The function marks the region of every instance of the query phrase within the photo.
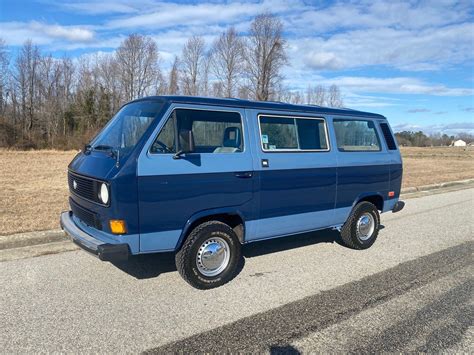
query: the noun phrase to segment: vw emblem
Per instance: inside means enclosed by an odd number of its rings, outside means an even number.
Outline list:
[[[77,183],[74,179],[73,181],[73,188],[76,189],[77,189]]]

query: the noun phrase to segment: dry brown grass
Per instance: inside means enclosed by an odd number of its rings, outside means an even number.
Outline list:
[[[59,213],[68,208],[67,166],[77,152],[71,151],[14,151],[0,150],[0,236],[19,232],[35,230],[55,229],[59,228]]]
[[[435,147],[429,148],[407,147],[402,147],[401,150],[403,158],[404,168],[403,187],[419,186],[437,183],[474,178],[474,149],[471,147],[467,148],[453,147]]]
[[[77,152],[71,151],[14,151],[0,150],[0,235],[36,230],[42,230],[59,228],[58,221],[59,213],[68,208],[67,166]],[[423,185],[470,178],[474,178],[474,149],[452,148],[402,148],[402,153],[404,157],[404,176],[403,183],[404,187]]]

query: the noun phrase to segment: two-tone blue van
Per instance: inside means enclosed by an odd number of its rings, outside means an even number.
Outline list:
[[[328,228],[340,229],[342,241],[351,248],[366,249],[374,243],[378,234],[381,212],[402,210],[404,204],[399,198],[402,176],[402,160],[393,134],[385,117],[376,114],[351,110],[268,102],[175,96],[145,97],[124,105],[105,127],[69,164],[70,211],[61,213],[61,226],[76,244],[104,260],[112,261],[125,260],[131,255],[166,252],[175,252],[177,269],[184,279],[194,287],[204,289],[220,286],[235,276],[241,257],[241,244]]]

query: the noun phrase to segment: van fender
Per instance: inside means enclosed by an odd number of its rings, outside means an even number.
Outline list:
[[[368,197],[376,196],[381,198],[383,202],[383,204],[385,204],[385,200],[382,193],[378,191],[373,191],[369,192],[365,192],[358,195],[354,201],[351,207],[351,212],[358,202],[367,198]]]
[[[188,219],[183,228],[180,236],[176,245],[176,250],[180,249],[185,239],[185,238],[194,222],[200,219],[216,215],[228,214],[229,215],[238,215],[244,223],[243,230],[244,239],[245,241],[245,219],[242,213],[239,209],[239,206],[229,206],[227,207],[217,208],[213,209],[205,210],[198,212],[193,215]]]

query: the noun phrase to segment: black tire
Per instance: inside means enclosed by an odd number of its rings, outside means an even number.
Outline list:
[[[347,247],[360,250],[362,249],[366,249],[372,246],[376,240],[378,235],[380,223],[380,216],[378,210],[375,205],[367,201],[362,201],[354,207],[341,230],[341,237],[343,242]],[[373,231],[367,239],[361,237],[358,231],[358,220],[365,214],[369,214],[373,217],[374,227]]]
[[[241,245],[237,236],[233,229],[226,224],[218,221],[209,221],[195,227],[188,236],[181,249],[177,252],[175,257],[176,265],[178,271],[184,280],[197,289],[209,289],[218,287],[228,282],[236,276],[238,267],[241,259]],[[199,269],[197,265],[196,258],[199,251],[204,242],[213,237],[221,238],[226,242],[229,248],[230,256],[227,266],[218,274],[214,276],[205,276]]]

